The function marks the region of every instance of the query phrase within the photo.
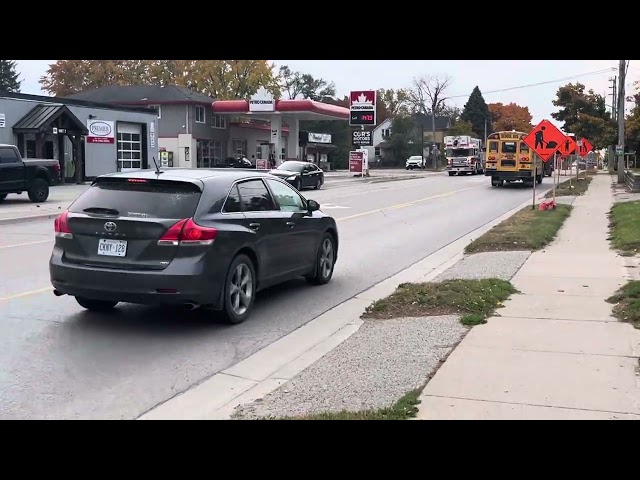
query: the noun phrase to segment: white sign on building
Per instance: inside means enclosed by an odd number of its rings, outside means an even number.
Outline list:
[[[151,148],[155,148],[155,122],[151,121],[153,122],[150,122],[150,146]]]
[[[87,122],[87,126],[89,133],[86,137],[86,141],[89,143],[100,143],[111,144],[115,143],[114,121],[109,121],[94,119],[89,119]]]
[[[267,91],[263,86],[249,99],[249,112],[275,112],[275,100],[272,94]]]
[[[6,122],[6,117],[4,113],[1,113],[0,116],[0,128],[5,128]]]

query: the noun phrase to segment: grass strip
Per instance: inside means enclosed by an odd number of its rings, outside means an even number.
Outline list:
[[[570,216],[571,206],[558,204],[556,209],[547,211],[533,210],[529,207],[524,208],[470,243],[465,249],[465,253],[472,253],[506,251],[521,251],[526,250],[531,251],[540,250],[553,241],[564,222]]]

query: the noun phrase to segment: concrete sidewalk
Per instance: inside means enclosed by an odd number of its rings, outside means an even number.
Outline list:
[[[577,198],[573,204],[573,211],[554,243],[545,250],[532,254],[512,281],[522,294],[513,296],[486,325],[474,327],[430,381],[422,394],[418,419],[640,419],[640,331],[611,317],[611,305],[604,301],[628,279],[624,259],[609,248],[607,214],[612,204],[611,176],[599,173],[594,179],[586,195]]]

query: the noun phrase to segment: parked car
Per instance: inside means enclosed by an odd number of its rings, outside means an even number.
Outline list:
[[[227,157],[223,159],[218,161],[215,166],[217,168],[256,168],[246,157],[240,156],[234,157]]]
[[[323,170],[313,163],[300,161],[286,161],[276,168],[270,171],[269,174],[273,175],[285,180],[299,190],[310,187],[316,189],[320,189],[324,182],[324,174]]]
[[[57,160],[41,159],[23,159],[18,148],[13,145],[0,144],[0,203],[11,193],[20,194],[26,190],[31,201],[37,203],[45,202],[49,195],[49,187],[58,184],[60,180],[60,166]]]
[[[410,156],[406,161],[406,170],[412,170],[416,168],[423,169],[426,167],[425,162],[422,156]]]
[[[97,178],[89,189],[55,220],[55,243],[50,260],[50,279],[56,295],[72,295],[84,309],[99,311],[110,310],[120,303],[184,305],[191,310],[202,306],[222,311],[228,322],[236,324],[248,319],[258,290],[304,275],[312,283],[322,285],[331,281],[338,252],[338,231],[335,219],[321,211],[319,203],[307,199],[281,179],[267,173],[235,170],[173,169],[167,172],[141,171],[105,175]]]

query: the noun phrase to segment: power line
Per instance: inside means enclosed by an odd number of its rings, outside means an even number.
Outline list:
[[[508,91],[513,90],[533,87],[542,85],[555,83],[574,79],[586,76],[596,75],[600,74],[609,73],[617,69],[613,67],[608,68],[600,70],[572,76],[558,79],[530,84],[511,87],[495,90],[490,91],[482,92],[483,95]],[[470,95],[455,95],[446,97],[450,99],[457,98],[464,98]]]

